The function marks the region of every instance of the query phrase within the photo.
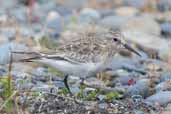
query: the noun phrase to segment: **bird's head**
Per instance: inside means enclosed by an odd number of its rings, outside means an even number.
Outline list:
[[[119,32],[109,31],[108,38],[110,40],[111,44],[118,48],[120,48],[120,49],[124,47],[126,49],[134,53],[139,56],[141,56],[138,52],[127,43],[126,42],[124,39],[124,36],[120,33],[122,32]]]

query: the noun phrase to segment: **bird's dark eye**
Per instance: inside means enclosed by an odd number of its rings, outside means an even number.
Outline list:
[[[117,38],[113,38],[113,41],[117,42],[119,40]]]

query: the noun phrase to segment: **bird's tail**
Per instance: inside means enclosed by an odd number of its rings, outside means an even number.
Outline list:
[[[11,52],[15,58],[17,62],[32,62],[37,59],[40,59],[42,56],[42,54],[37,52],[31,52],[17,51],[13,51]]]

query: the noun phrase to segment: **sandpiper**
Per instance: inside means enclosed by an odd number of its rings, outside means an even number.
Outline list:
[[[127,49],[131,51],[140,56],[141,55],[127,44],[125,42],[123,39],[123,35],[119,32],[115,32],[110,30],[105,34],[103,38],[102,37],[98,37],[95,33],[88,34],[86,37],[82,38],[82,37],[72,40],[70,40],[59,45],[54,53],[31,52],[14,52],[12,53],[25,54],[31,56],[31,57],[26,58],[19,61],[24,62],[33,62],[42,63],[51,67],[52,67],[58,71],[59,71],[65,74],[64,83],[69,92],[71,93],[70,89],[69,88],[67,80],[69,75],[80,76],[78,77],[84,78],[89,76],[93,76],[97,73],[102,71],[106,69],[106,68],[112,60],[115,54],[119,52],[121,48],[125,47]]]

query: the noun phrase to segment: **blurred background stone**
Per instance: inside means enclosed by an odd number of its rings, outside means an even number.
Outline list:
[[[101,16],[100,16],[99,12],[94,9],[90,8],[85,8],[80,11],[79,21],[81,24],[85,24],[96,23],[99,21]]]

